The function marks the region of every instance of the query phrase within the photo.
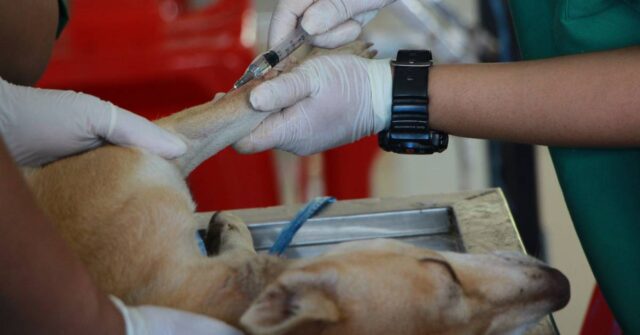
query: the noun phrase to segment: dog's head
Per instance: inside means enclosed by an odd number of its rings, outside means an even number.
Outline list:
[[[569,299],[569,283],[561,273],[532,258],[520,254],[504,253],[481,255],[436,252],[389,240],[376,240],[341,244],[321,257],[310,260],[296,261],[265,290],[242,317],[241,323],[249,332],[260,335],[293,334],[507,334],[535,321],[550,312],[564,307]]]

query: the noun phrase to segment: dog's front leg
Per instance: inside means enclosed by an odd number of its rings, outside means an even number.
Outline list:
[[[270,79],[278,75],[279,71],[272,71],[264,78],[255,80],[236,90],[230,92],[219,100],[209,102],[183,111],[157,121],[159,125],[181,136],[188,145],[187,153],[175,161],[185,177],[201,163],[219,151],[248,135],[267,117],[269,113],[254,111],[249,101],[249,96],[252,89],[263,81]],[[377,52],[369,48],[372,44],[358,41],[341,48],[330,50],[314,49],[307,58],[328,54],[352,54],[371,59]],[[283,72],[291,70],[298,62],[290,61],[288,65],[284,66]]]
[[[249,95],[252,88],[259,84],[262,80],[255,80],[240,88],[230,92],[220,99],[196,106],[156,121],[158,125],[181,136],[188,146],[187,153],[175,161],[184,176],[186,176],[201,163],[221,150],[234,143],[246,136],[270,114],[253,110],[249,102]]]

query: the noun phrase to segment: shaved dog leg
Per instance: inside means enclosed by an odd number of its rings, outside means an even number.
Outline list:
[[[259,84],[259,81],[254,81],[236,90],[232,91],[217,101],[213,101],[193,107],[159,120],[156,123],[166,129],[180,135],[189,147],[187,153],[175,161],[183,175],[186,176],[205,160],[247,135],[264,119],[270,114],[254,111],[251,107],[249,101],[249,94],[252,88]]]

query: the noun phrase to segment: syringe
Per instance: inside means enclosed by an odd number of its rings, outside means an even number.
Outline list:
[[[275,47],[261,54],[255,59],[251,63],[243,75],[234,85],[234,90],[242,86],[252,80],[263,76],[270,70],[296,50],[304,43],[309,35],[299,26],[296,30],[290,34],[279,44]]]

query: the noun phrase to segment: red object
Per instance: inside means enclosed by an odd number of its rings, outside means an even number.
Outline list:
[[[242,44],[243,24],[252,16],[251,0],[218,0],[208,7],[190,11],[182,0],[73,0],[71,8],[71,19],[57,44],[49,67],[39,85],[43,87],[77,90],[92,94],[151,119],[155,119],[213,99],[215,92],[227,92],[254,56],[250,46]],[[188,179],[199,210],[225,209],[276,205],[278,200],[273,159],[270,152],[245,157],[227,149],[201,165]]]
[[[580,334],[583,335],[621,335],[622,333],[621,329],[617,323],[607,303],[598,286],[595,286],[594,290]]]
[[[371,175],[373,168],[373,163],[379,150],[376,136],[371,136],[349,145],[335,149],[326,152],[324,158],[324,167],[326,194],[336,197],[338,199],[350,199],[365,198],[370,196]]]

